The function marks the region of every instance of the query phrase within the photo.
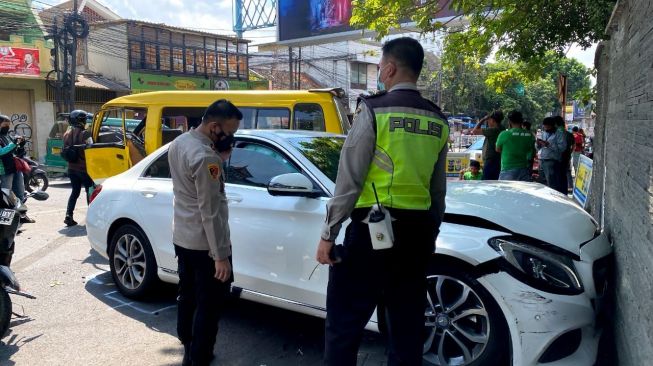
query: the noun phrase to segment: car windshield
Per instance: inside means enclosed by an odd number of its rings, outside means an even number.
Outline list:
[[[469,146],[467,150],[482,150],[483,145],[485,137],[483,136],[481,137],[479,137],[473,144]]]
[[[324,174],[335,183],[336,180],[341,149],[345,141],[345,137],[337,137],[304,137],[287,139],[296,148]]]

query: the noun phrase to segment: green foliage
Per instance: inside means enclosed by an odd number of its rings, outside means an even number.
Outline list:
[[[414,21],[423,33],[431,33],[445,29],[446,24],[432,20],[444,3],[465,17],[467,25],[461,29],[448,30],[447,47],[450,51],[471,56],[482,61],[489,56],[493,49],[497,49],[497,58],[524,61],[536,74],[546,60],[549,51],[562,55],[570,44],[577,44],[585,48],[605,37],[604,30],[616,0],[568,0],[562,1],[540,0],[452,0],[448,1],[428,0],[417,2],[413,0],[353,0],[353,14],[350,22],[354,27],[376,30],[379,39],[388,34],[392,28],[399,28],[399,24],[408,20]]]

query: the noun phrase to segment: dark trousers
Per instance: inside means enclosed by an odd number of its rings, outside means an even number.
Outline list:
[[[209,365],[213,356],[213,349],[215,344],[218,328],[218,324],[233,278],[225,284],[214,278],[215,272],[215,261],[209,256],[208,251],[191,250],[175,245],[175,251],[178,262],[179,285],[177,302],[178,306],[177,330],[179,339],[184,345],[186,352],[190,352],[191,365]]]
[[[498,180],[500,173],[500,159],[492,159],[488,160],[483,160],[483,180]]]
[[[325,364],[332,366],[355,366],[359,347],[365,327],[378,304],[378,316],[381,329],[385,324],[389,341],[388,365],[422,365],[426,282],[426,265],[434,249],[437,226],[433,220],[428,218],[428,212],[414,212],[411,218],[393,214],[397,220],[393,224],[395,239],[394,248],[376,251],[372,249],[368,226],[352,217],[352,223],[348,226],[344,243],[346,255],[342,262],[334,265],[330,268],[327,292],[327,312],[325,342]]]
[[[543,172],[545,176],[547,186],[553,189],[566,195],[567,194],[566,175],[562,175],[563,170],[561,168],[562,163],[556,160],[552,159],[546,159],[540,161],[541,166]]]
[[[87,202],[88,204],[88,198],[89,189],[94,185],[93,181],[89,175],[85,172],[69,170],[68,173],[72,188],[71,194],[68,201],[67,207],[66,216],[72,216],[76,205],[77,200],[81,192],[81,187],[84,186],[86,192]]]

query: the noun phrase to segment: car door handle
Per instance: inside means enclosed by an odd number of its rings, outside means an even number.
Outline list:
[[[124,160],[124,156],[121,154],[116,154],[116,158],[121,159],[119,160]]]
[[[140,190],[140,194],[146,198],[154,198],[157,194],[157,192],[155,190],[151,189],[143,189],[145,190]]]
[[[228,194],[227,197],[227,201],[230,203],[237,203],[242,202],[243,199],[242,196],[238,195]]]

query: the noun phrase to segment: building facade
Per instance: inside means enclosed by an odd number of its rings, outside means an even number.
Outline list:
[[[29,0],[0,1],[0,113],[9,116],[12,122],[12,129],[17,134],[25,136],[28,141],[26,147],[30,155],[36,157],[43,156],[45,152],[45,143],[54,115],[52,105],[47,99],[45,78],[51,70],[50,58],[51,42],[46,41],[43,27]]]
[[[162,90],[250,89],[248,66],[248,40],[239,39],[164,25],[132,20],[119,20],[91,24],[87,50],[88,68],[115,82],[129,86],[132,93]]]

